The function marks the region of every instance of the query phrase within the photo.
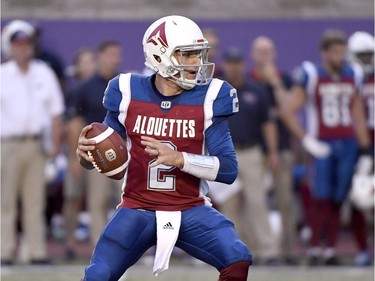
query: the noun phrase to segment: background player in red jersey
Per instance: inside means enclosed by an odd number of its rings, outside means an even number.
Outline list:
[[[213,65],[207,62],[208,43],[198,26],[192,20],[179,16],[168,16],[155,21],[146,31],[143,41],[146,65],[157,73],[149,77],[131,74],[121,74],[110,81],[106,90],[103,103],[108,112],[104,122],[120,133],[126,133],[130,159],[122,199],[118,210],[104,230],[96,246],[90,265],[86,268],[84,281],[95,281],[118,280],[124,272],[138,260],[147,249],[156,244],[156,252],[154,264],[154,274],[158,275],[168,267],[169,259],[174,244],[191,255],[217,268],[220,273],[219,280],[243,281],[247,279],[248,268],[252,260],[251,254],[234,229],[233,223],[210,206],[209,198],[205,197],[208,187],[206,180],[213,180],[228,183],[232,183],[238,175],[237,162],[227,123],[227,117],[238,111],[238,101],[235,89],[222,80],[212,78]],[[92,159],[87,155],[87,151],[94,149],[94,141],[88,140],[85,136],[91,126],[87,126],[82,130],[78,142],[77,155],[85,167],[92,168]]]
[[[367,159],[362,156],[362,162],[357,162],[358,170],[355,172],[373,176],[374,136],[374,100],[375,96],[374,91],[374,49],[375,45],[374,36],[366,32],[358,31],[351,35],[348,40],[349,60],[354,63],[358,63],[363,70],[365,75],[363,91],[363,99],[365,108],[367,125],[369,136],[371,143],[371,155]],[[357,243],[359,251],[355,259],[355,265],[362,266],[366,266],[371,265],[372,257],[367,242],[366,223],[364,215],[357,207],[353,205],[352,208],[351,224],[353,233]]]
[[[371,140],[371,144],[374,145],[374,80],[374,53],[375,43],[374,36],[366,32],[356,32],[349,37],[348,44],[349,58],[352,62],[360,65],[363,70],[365,75],[363,91],[363,95],[366,113],[366,117],[369,136]]]
[[[368,152],[370,143],[367,132],[361,95],[362,88],[363,74],[359,66],[351,65],[346,63],[346,36],[340,30],[327,30],[321,38],[320,47],[322,59],[322,64],[315,64],[305,61],[295,75],[296,85],[292,89],[291,95],[282,95],[283,91],[278,91],[278,99],[283,109],[283,116],[286,122],[298,138],[302,140],[303,147],[314,157],[313,164],[312,195],[315,202],[315,210],[312,225],[312,235],[310,248],[308,252],[310,265],[318,265],[322,255],[324,264],[335,265],[339,263],[335,254],[335,245],[339,228],[339,221],[340,208],[349,191],[351,178],[354,170],[358,149]],[[295,113],[306,104],[306,131],[300,126]],[[323,233],[328,237],[323,252],[320,244]]]

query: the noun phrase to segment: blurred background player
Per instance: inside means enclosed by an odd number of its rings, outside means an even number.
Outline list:
[[[2,239],[1,248],[1,264],[13,264],[18,236],[16,232],[17,210],[17,201],[20,197],[22,209],[22,228],[23,232],[22,247],[25,251],[22,260],[36,264],[44,264],[49,262],[46,244],[46,236],[44,214],[46,195],[44,171],[46,156],[53,160],[60,150],[62,125],[61,116],[64,110],[63,95],[56,76],[48,65],[41,61],[34,59],[33,41],[34,29],[29,23],[16,20],[4,27],[2,40],[9,51],[9,60],[2,64],[1,71],[1,118],[1,232]],[[47,152],[42,150],[42,135],[44,127],[51,123],[52,132],[51,149]]]
[[[34,37],[33,39],[35,56],[38,59],[43,61],[47,63],[55,73],[58,79],[63,90],[67,89],[66,88],[66,84],[64,72],[64,66],[61,60],[58,55],[51,51],[46,49],[42,44],[43,30],[40,26],[36,25],[33,27],[35,28]]]
[[[294,134],[301,140],[305,149],[314,157],[312,171],[312,194],[314,201],[314,214],[312,220],[312,234],[308,256],[310,265],[317,265],[321,262],[326,265],[337,265],[341,263],[336,256],[335,248],[340,224],[340,208],[347,195],[349,190],[357,156],[358,149],[367,154],[370,145],[367,131],[361,94],[362,90],[363,73],[360,67],[346,63],[346,54],[347,38],[341,30],[329,29],[323,33],[320,43],[320,48],[322,60],[322,64],[314,64],[310,62],[304,62],[294,78],[296,83],[289,95],[283,95],[280,91],[278,98],[283,111],[283,117]],[[306,131],[300,126],[295,113],[306,104]],[[326,238],[325,248],[323,251],[321,241],[324,234]]]
[[[366,114],[368,133],[371,143],[371,155],[369,155],[369,161],[368,170],[360,172],[367,174],[374,174],[373,167],[374,145],[374,97],[374,51],[375,45],[374,40],[374,36],[366,32],[357,31],[348,38],[348,54],[350,62],[359,64],[364,71],[365,75],[363,90],[363,98]],[[352,230],[358,246],[359,252],[355,259],[355,265],[362,266],[366,266],[371,265],[372,257],[367,241],[367,230],[365,217],[362,211],[352,204],[352,216],[351,218]]]
[[[218,64],[217,55],[218,57],[218,48],[220,41],[217,32],[212,28],[207,28],[202,30],[202,32],[204,36],[209,43],[210,44],[210,48],[208,54],[208,61],[213,62],[215,63],[215,67],[213,77],[218,77],[222,75],[221,69],[219,65]]]
[[[271,101],[271,112],[275,121],[277,126],[278,148],[281,164],[276,167],[272,165],[269,167],[273,175],[273,189],[275,196],[277,208],[280,212],[282,221],[281,248],[281,260],[289,265],[294,265],[298,262],[294,256],[294,249],[296,238],[296,209],[295,200],[293,192],[292,171],[294,164],[294,152],[292,151],[291,134],[278,113],[279,106],[274,92],[280,89],[290,89],[292,86],[292,79],[288,74],[280,71],[276,65],[276,52],[274,42],[268,37],[261,36],[254,39],[251,45],[250,56],[253,63],[253,68],[251,71],[251,78],[265,86],[266,93]],[[263,145],[268,153],[267,146]]]
[[[241,110],[235,115],[229,118],[229,125],[239,164],[239,177],[242,187],[241,192],[235,194],[220,205],[219,209],[234,222],[244,241],[253,252],[256,263],[275,264],[279,255],[279,249],[278,242],[269,222],[269,209],[267,203],[267,190],[264,183],[265,165],[265,158],[262,149],[262,143],[264,138],[270,156],[269,161],[274,168],[278,170],[279,162],[277,144],[277,135],[275,123],[271,116],[271,105],[263,87],[254,81],[250,81],[246,74],[244,58],[242,53],[238,48],[232,47],[224,51],[222,66],[223,78],[236,88]]]
[[[82,199],[87,199],[87,208],[90,215],[90,241],[92,245],[95,245],[107,221],[108,213],[109,209],[114,209],[117,203],[110,205],[110,200],[121,194],[121,182],[109,179],[101,175],[95,171],[88,171],[82,168],[77,161],[75,153],[76,149],[76,144],[80,131],[84,126],[93,122],[100,122],[104,119],[106,112],[102,104],[103,94],[109,81],[118,74],[121,60],[121,47],[116,41],[105,41],[100,44],[96,55],[97,61],[97,68],[96,73],[86,80],[71,92],[68,99],[67,111],[66,115],[68,120],[66,127],[67,133],[69,166],[65,184],[64,197],[65,201],[64,208],[66,231],[66,248],[65,259],[71,259],[75,257],[75,243],[74,232],[77,227],[77,218],[82,206]]]
[[[73,59],[73,64],[68,66],[65,70],[66,81],[65,104],[69,105],[72,101],[68,100],[73,96],[79,86],[96,72],[96,64],[95,53],[88,48],[81,48],[75,55]],[[48,202],[47,207],[53,208],[54,212],[51,222],[51,231],[54,238],[59,240],[64,239],[65,235],[69,236],[71,240],[73,236],[72,232],[66,233],[64,225],[64,216],[63,212],[64,198],[64,181],[66,184],[67,170],[66,166],[63,172],[63,180],[61,185],[56,188],[49,188],[54,191],[51,198]],[[81,216],[79,228],[75,236],[81,240],[85,240],[89,235],[88,225],[89,221],[89,216],[85,215],[88,213],[80,213],[79,218]],[[64,145],[62,149],[62,153],[67,161],[66,153],[67,155],[67,140],[64,136]],[[70,259],[74,257],[74,251],[67,250],[65,254],[65,259]],[[65,112],[64,119],[64,123],[67,123],[67,116]],[[67,137],[67,134],[63,135]]]
[[[68,92],[73,90],[83,82],[92,76],[96,71],[96,64],[95,53],[88,48],[81,48],[75,55],[73,59],[73,65],[69,66],[65,71],[66,75],[69,79],[67,80],[67,84]]]

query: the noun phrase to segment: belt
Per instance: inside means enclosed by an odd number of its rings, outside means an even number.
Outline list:
[[[41,139],[41,135],[22,135],[18,136],[14,136],[2,137],[1,139],[4,141],[20,141],[35,140],[39,140]]]
[[[242,150],[251,148],[259,144],[257,143],[259,142],[253,141],[255,142],[239,143],[234,143],[234,148],[237,150]]]

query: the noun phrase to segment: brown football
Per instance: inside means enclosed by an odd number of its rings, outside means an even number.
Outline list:
[[[93,164],[97,171],[101,173],[110,178],[114,179],[119,180],[123,178],[125,174],[127,169],[128,153],[126,145],[123,139],[116,131],[104,124],[95,122],[91,124],[92,128],[88,131],[86,137],[89,139],[96,139],[95,149],[87,153],[95,159]]]

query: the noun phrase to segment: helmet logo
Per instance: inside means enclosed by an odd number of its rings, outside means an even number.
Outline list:
[[[165,47],[168,47],[168,43],[166,37],[165,30],[165,26],[166,22],[164,22],[161,24],[151,33],[146,42],[148,43],[150,42],[154,44],[154,45],[158,45],[157,40]]]

